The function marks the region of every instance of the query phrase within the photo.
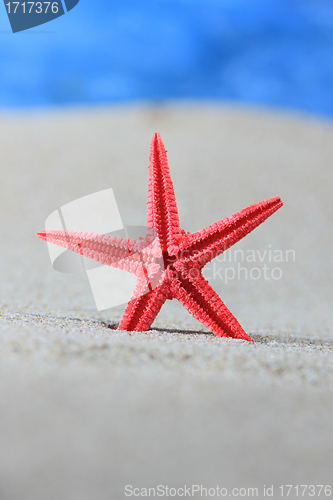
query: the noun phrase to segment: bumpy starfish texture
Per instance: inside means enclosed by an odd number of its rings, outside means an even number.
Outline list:
[[[203,276],[201,270],[206,264],[244,237],[282,206],[280,197],[272,198],[256,203],[193,234],[187,233],[180,228],[178,213],[172,181],[170,175],[165,149],[159,134],[155,133],[152,139],[150,150],[147,213],[147,237],[136,240],[89,233],[55,230],[42,231],[36,234],[41,239],[56,244],[104,264],[131,272],[137,276],[135,288],[121,319],[118,330],[135,331],[145,331],[149,329],[165,301],[174,298],[180,301],[192,315],[216,335],[236,338],[251,341],[238,322]]]

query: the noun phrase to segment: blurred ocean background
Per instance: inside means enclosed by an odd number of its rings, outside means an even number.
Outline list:
[[[0,5],[0,109],[68,106],[141,101],[190,100],[221,100],[295,110],[333,118],[333,0],[140,0],[80,0],[79,4],[67,14],[49,23],[21,33],[12,34],[4,5]]]

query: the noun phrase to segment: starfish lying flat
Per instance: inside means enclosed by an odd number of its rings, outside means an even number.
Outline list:
[[[175,196],[164,147],[160,136],[157,132],[152,139],[150,151],[147,212],[147,237],[135,240],[83,232],[54,230],[37,232],[38,237],[51,243],[56,244],[99,262],[134,273],[137,277],[135,288],[121,319],[118,330],[135,331],[145,331],[149,329],[164,303],[168,299],[178,299],[192,315],[216,335],[252,341],[203,276],[201,270],[207,263],[240,240],[282,206],[281,198],[277,197],[261,201],[192,234],[186,232],[180,228]]]

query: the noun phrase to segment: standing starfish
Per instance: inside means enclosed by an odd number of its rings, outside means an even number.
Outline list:
[[[180,227],[175,195],[167,161],[166,152],[159,133],[155,133],[152,139],[150,150],[147,213],[147,237],[135,240],[83,232],[54,230],[37,232],[38,237],[51,243],[56,244],[99,262],[134,273],[137,277],[135,288],[122,317],[118,330],[135,331],[144,331],[148,330],[167,299],[178,299],[192,315],[216,335],[230,337],[252,341],[219,297],[204,278],[201,271],[206,264],[245,236],[282,206],[281,198],[277,197],[268,199],[252,205],[203,229],[192,234],[186,233]]]

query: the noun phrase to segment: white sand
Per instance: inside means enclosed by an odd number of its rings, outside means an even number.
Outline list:
[[[333,125],[306,118],[229,107],[178,106],[145,107],[67,112],[0,118],[1,202],[0,383],[1,403],[0,426],[0,500],[79,500],[124,498],[124,485],[142,486],[200,484],[209,487],[257,487],[261,498],[264,485],[275,485],[274,498],[280,498],[277,487],[282,484],[333,484],[333,397],[333,370],[332,291],[330,273],[332,266],[332,185]],[[265,260],[268,267],[281,267],[282,279],[209,281],[254,340],[254,344],[212,336],[175,301],[165,304],[150,333],[135,334],[119,333],[105,326],[119,321],[122,309],[97,313],[86,277],[56,273],[51,267],[45,244],[34,236],[52,211],[73,199],[112,186],[125,224],[145,224],[148,152],[151,134],[159,130],[167,150],[183,229],[192,232],[263,198],[280,195],[285,206],[236,246],[244,251],[295,250],[296,261],[277,263]],[[243,267],[263,267],[262,262],[242,263]]]

